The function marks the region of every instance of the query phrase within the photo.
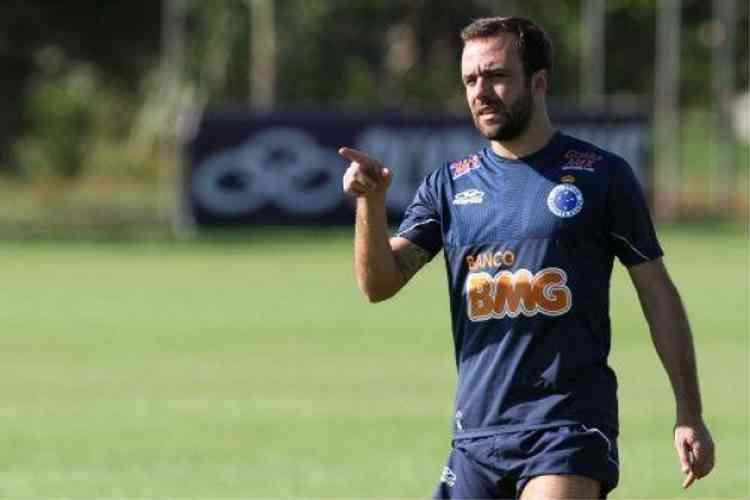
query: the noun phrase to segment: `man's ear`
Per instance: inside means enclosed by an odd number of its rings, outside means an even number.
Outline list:
[[[545,96],[549,88],[549,74],[547,70],[543,69],[537,71],[532,75],[531,84],[532,95],[538,95]]]

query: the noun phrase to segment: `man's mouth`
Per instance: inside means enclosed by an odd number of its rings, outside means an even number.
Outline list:
[[[503,114],[501,109],[494,107],[485,107],[477,110],[477,116],[484,120],[493,120],[501,118]]]
[[[499,107],[489,106],[484,106],[486,107],[479,108],[477,111],[477,115],[480,116],[491,116],[500,115],[502,111]]]

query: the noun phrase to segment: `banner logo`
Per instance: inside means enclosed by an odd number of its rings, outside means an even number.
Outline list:
[[[484,168],[481,150],[488,146],[467,118],[445,114],[420,117],[383,112],[349,115],[326,109],[267,113],[256,113],[241,107],[228,109],[222,107],[189,114],[184,136],[185,173],[180,205],[185,211],[183,220],[202,226],[273,224],[350,224],[355,207],[341,190],[341,178],[346,168],[345,162],[335,151],[344,144],[366,152],[396,173],[388,191],[387,212],[396,221],[413,201],[415,191],[426,176],[437,169],[446,169],[446,177],[473,179]],[[650,134],[648,123],[640,114],[612,114],[592,116],[573,113],[557,124],[570,134],[616,153],[633,165],[649,164],[646,157]],[[586,176],[605,165],[608,157],[597,150],[582,146],[563,150],[560,159],[562,166],[555,183],[565,183],[564,175]],[[644,173],[635,170],[640,181],[648,180]],[[456,189],[452,194],[476,186],[466,185]],[[485,192],[483,205],[490,200]],[[459,160],[445,164],[450,157]]]
[[[303,131],[292,128],[273,128],[257,134],[249,141],[234,149],[228,150],[209,156],[195,170],[192,184],[193,194],[197,202],[214,213],[224,216],[237,216],[253,212],[270,203],[292,214],[301,215],[318,215],[327,213],[344,200],[340,187],[342,171],[338,156],[331,151],[321,148],[312,137]]]

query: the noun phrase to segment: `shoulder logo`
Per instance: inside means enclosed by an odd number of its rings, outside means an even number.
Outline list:
[[[475,154],[461,160],[450,163],[449,167],[451,171],[451,175],[454,180],[468,173],[472,170],[480,168],[481,164],[480,159],[478,155]]]
[[[602,160],[603,160],[603,156],[592,152],[586,151],[568,150],[563,155],[566,162],[561,168],[561,170],[574,170],[590,172],[594,172],[594,166]]]
[[[565,218],[569,218],[575,216],[582,210],[584,202],[583,195],[579,188],[572,184],[565,183],[555,186],[550,192],[547,199],[547,204],[550,211],[558,217]]]
[[[482,204],[485,193],[477,189],[469,189],[458,193],[454,196],[453,203],[455,205]]]

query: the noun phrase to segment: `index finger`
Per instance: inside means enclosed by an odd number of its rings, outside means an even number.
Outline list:
[[[338,151],[339,154],[345,158],[358,163],[368,168],[376,168],[379,166],[379,162],[366,154],[356,149],[352,148],[345,147],[341,147]]]

